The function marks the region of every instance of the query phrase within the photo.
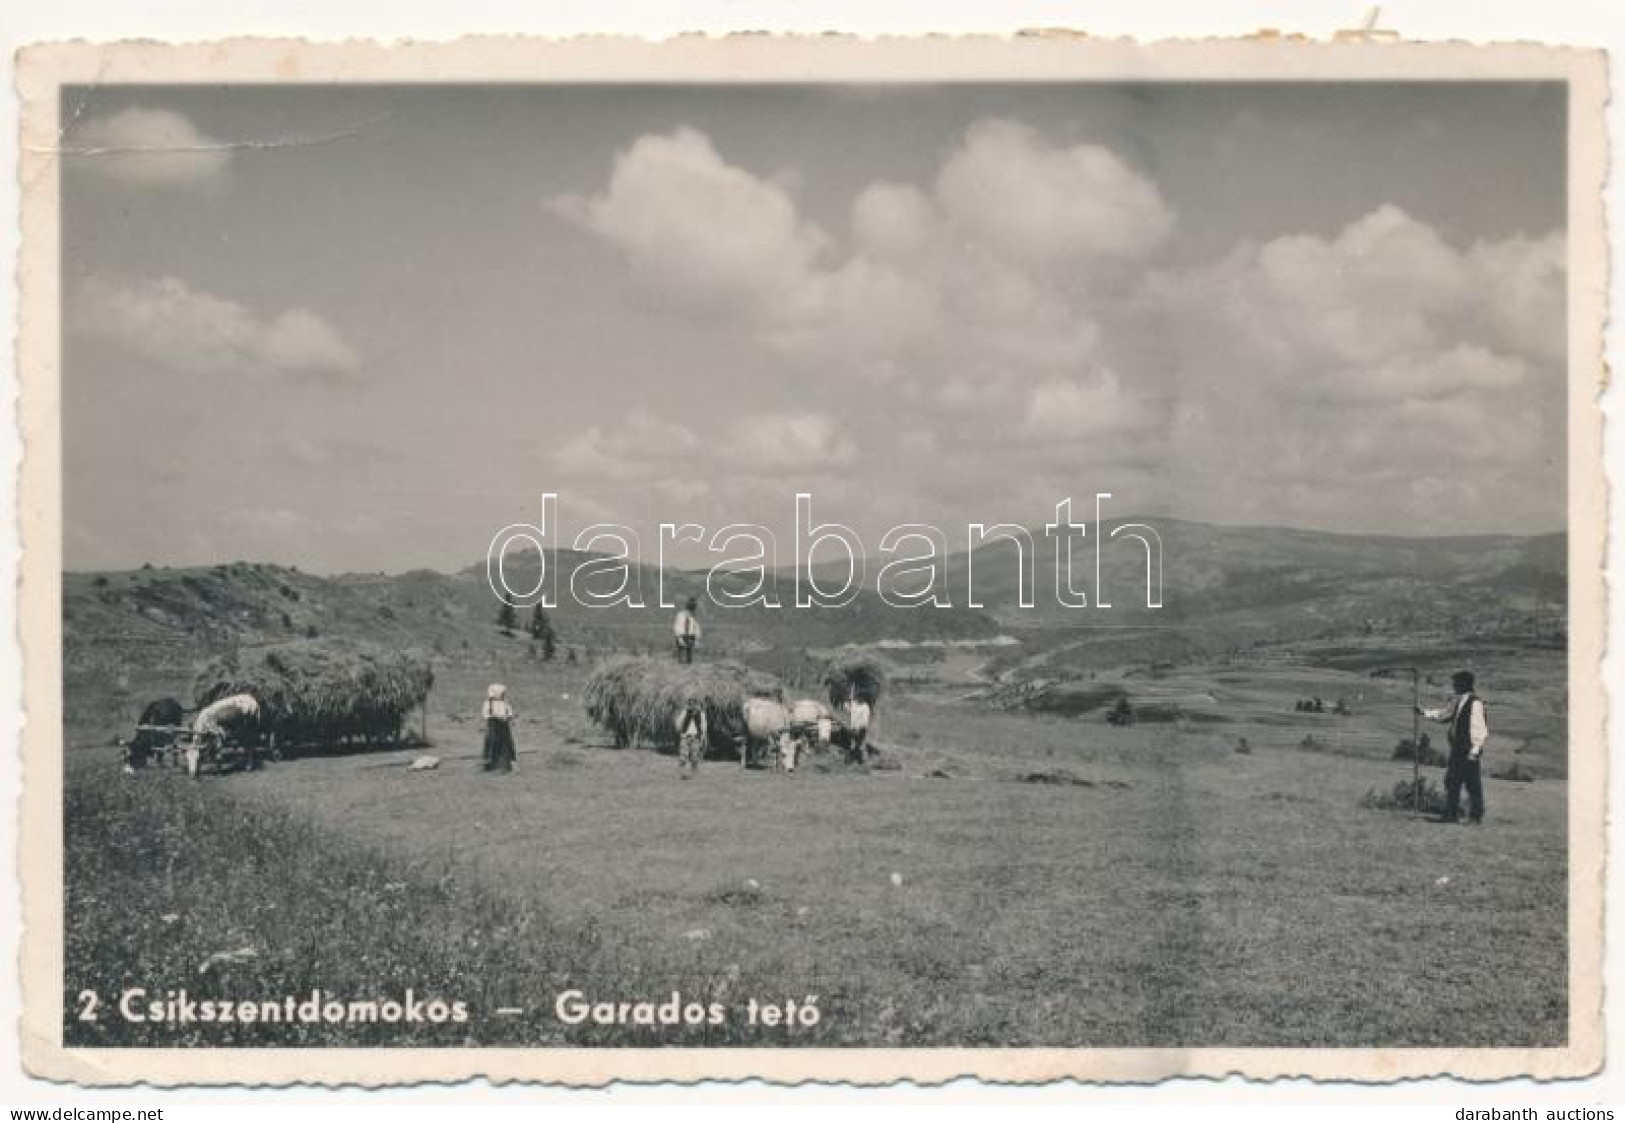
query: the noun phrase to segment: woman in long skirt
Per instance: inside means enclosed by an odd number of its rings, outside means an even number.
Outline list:
[[[516,763],[516,751],[511,726],[515,713],[514,708],[505,700],[506,688],[500,684],[493,684],[488,687],[487,696],[483,706],[483,714],[486,724],[484,751],[484,768],[488,771],[499,770],[507,772],[513,771]]]

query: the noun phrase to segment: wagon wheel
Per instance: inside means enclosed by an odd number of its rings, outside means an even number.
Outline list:
[[[154,757],[159,767],[166,768],[175,767],[180,759],[181,751],[180,730],[171,730],[167,735],[163,736],[154,749]]]
[[[205,770],[211,768],[216,775],[222,775],[226,770],[226,746],[213,736],[204,737],[201,741],[195,734],[185,734],[177,737],[176,749],[182,751],[195,745],[198,753],[197,777],[200,779]]]
[[[213,750],[217,774],[224,774],[229,771],[252,771],[257,748],[253,745],[233,738],[218,745]]]

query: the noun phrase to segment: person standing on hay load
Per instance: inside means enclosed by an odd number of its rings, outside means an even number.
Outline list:
[[[484,771],[513,772],[516,766],[516,749],[511,727],[516,712],[506,699],[506,687],[501,684],[490,684],[481,712],[486,724],[484,748]]]
[[[1446,724],[1449,753],[1445,779],[1446,803],[1440,822],[1459,823],[1461,790],[1465,785],[1468,796],[1468,822],[1476,826],[1482,822],[1485,810],[1481,764],[1482,752],[1489,733],[1483,701],[1474,694],[1475,678],[1471,672],[1463,670],[1452,675],[1453,699],[1449,705],[1435,709],[1416,707],[1420,716]]]
[[[708,737],[708,727],[704,706],[697,696],[690,695],[675,720],[679,744],[679,766],[680,778],[685,780],[696,774]]]
[[[674,619],[674,640],[677,659],[685,664],[692,664],[694,652],[701,634],[701,627],[697,617],[697,599],[691,595],[686,601],[685,607],[677,613]]]

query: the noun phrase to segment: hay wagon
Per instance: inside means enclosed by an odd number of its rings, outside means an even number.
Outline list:
[[[199,708],[235,694],[246,694],[258,702],[257,732],[264,735],[269,757],[279,759],[308,750],[326,751],[341,746],[400,746],[407,717],[413,709],[425,709],[434,674],[427,658],[417,653],[382,650],[365,645],[322,641],[296,641],[229,653],[216,658],[201,670],[193,690]]]

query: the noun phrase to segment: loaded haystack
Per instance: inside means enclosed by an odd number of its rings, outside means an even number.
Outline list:
[[[220,656],[208,663],[195,681],[194,692],[198,707],[231,694],[247,693],[261,704],[261,730],[274,736],[278,745],[399,742],[409,711],[423,704],[434,681],[429,659],[419,652],[395,652],[325,640],[295,642]]]
[[[875,708],[885,688],[886,674],[879,660],[867,655],[844,656],[838,657],[827,666],[824,675],[824,682],[830,702],[838,711],[850,699],[855,698]]]
[[[617,747],[633,747],[646,743],[662,750],[676,749],[676,719],[690,696],[698,699],[704,706],[711,745],[730,752],[744,731],[743,704],[748,697],[766,697],[783,701],[782,687],[775,678],[731,661],[687,664],[647,657],[621,656],[607,660],[596,668],[582,690],[588,718],[611,733]]]

